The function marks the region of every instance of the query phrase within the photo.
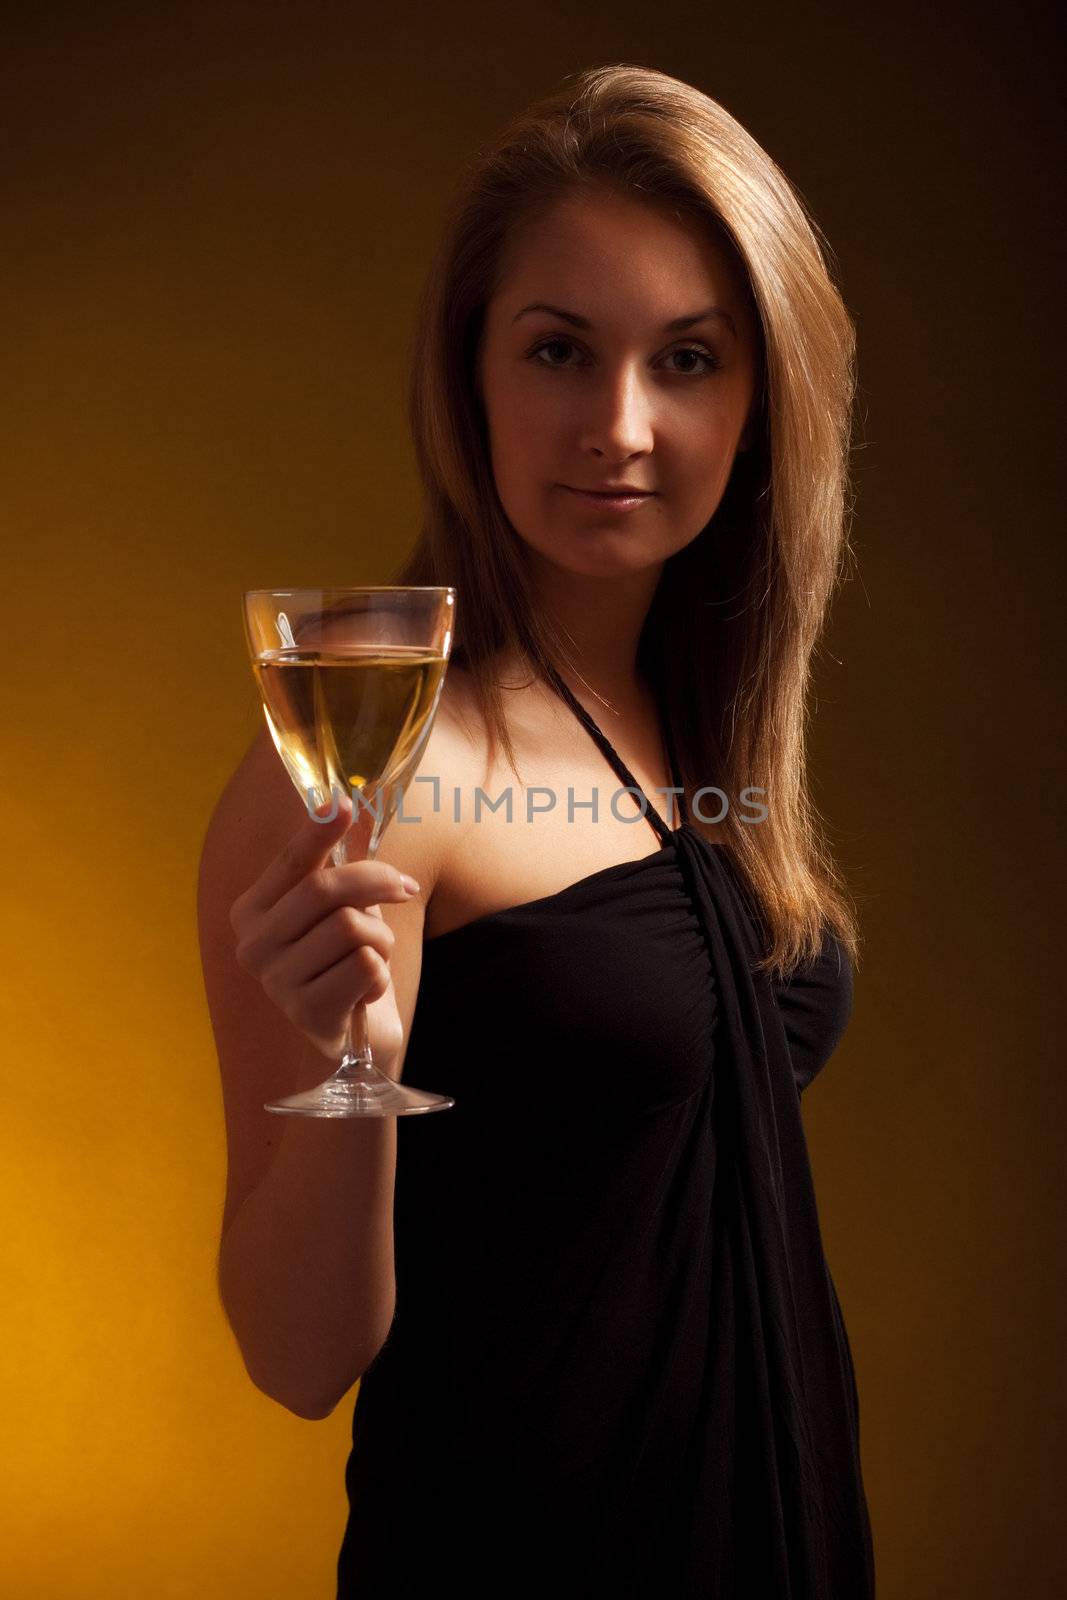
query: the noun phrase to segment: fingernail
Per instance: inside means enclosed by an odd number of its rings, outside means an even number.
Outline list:
[[[420,890],[420,885],[414,878],[406,874],[401,874],[401,880],[404,890],[410,895],[417,894]]]

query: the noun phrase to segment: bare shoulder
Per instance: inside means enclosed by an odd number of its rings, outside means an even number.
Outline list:
[[[420,762],[405,792],[399,815],[395,815],[382,836],[376,857],[415,877],[421,886],[424,905],[429,899],[455,845],[457,831],[450,799],[454,788],[464,788],[483,772],[486,742],[480,732],[480,718],[468,675],[455,664],[449,664],[434,719]]]

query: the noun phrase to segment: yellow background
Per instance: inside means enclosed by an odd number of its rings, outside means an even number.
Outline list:
[[[5,890],[0,1271],[5,1482],[0,1504],[0,1593],[24,1598],[330,1600],[345,1511],[342,1477],[353,1398],[317,1426],[295,1418],[253,1389],[218,1304],[213,1273],[226,1167],[220,1091],[194,926],[196,867],[207,816],[260,718],[240,630],[243,587],[384,581],[416,532],[419,494],[402,408],[415,302],[451,184],[504,117],[578,68],[620,59],[658,67],[697,84],[734,111],[798,184],[835,247],[860,339],[857,578],[842,590],[820,671],[814,776],[867,936],[849,1033],[804,1105],[826,1244],[854,1346],[881,1600],[1052,1595],[1063,1586],[1055,1425],[1064,1327],[1054,1184],[1063,1111],[1061,973],[1053,964],[1059,725],[1054,641],[1064,590],[1053,498],[1055,384],[1044,362],[1054,180],[1051,61],[1037,13],[897,6],[871,17],[848,10],[666,5],[527,8],[506,38],[499,6],[84,6],[27,8],[5,25],[7,154],[0,297],[3,318]]]

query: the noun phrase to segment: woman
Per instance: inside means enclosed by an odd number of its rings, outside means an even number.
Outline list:
[[[388,829],[376,860],[319,874],[338,829],[308,820],[232,908],[240,965],[330,1060],[353,998],[368,998],[376,1058],[409,1082],[455,1095],[443,1116],[332,1125],[288,1119],[275,1149],[250,1115],[273,1081],[241,1072],[235,1040],[255,1014],[216,978],[213,1010],[227,1095],[231,1172],[220,1272],[224,1300],[253,1378],[304,1416],[324,1415],[361,1375],[346,1481],[351,1508],[338,1563],[338,1597],[417,1593],[452,1579],[469,1595],[756,1596],[864,1600],[875,1591],[851,1352],[822,1247],[798,1100],[847,1025],[857,936],[807,793],[804,746],[808,673],[844,549],[854,332],[804,208],[774,162],[718,104],[657,71],[616,65],[592,70],[512,123],[466,177],[428,283],[416,336],[411,422],[428,504],[423,535],[396,582],[457,586],[459,631],[421,775],[434,780],[404,798],[425,827]],[[228,840],[206,849],[203,882],[217,883]],[[398,871],[419,881],[404,902]]]

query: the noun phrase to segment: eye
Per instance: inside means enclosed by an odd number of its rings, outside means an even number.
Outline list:
[[[551,348],[562,349],[574,348],[572,341],[564,338],[554,338],[543,341],[529,352],[531,360],[539,357],[542,352]],[[558,365],[553,362],[540,362],[539,364],[550,366]]]
[[[706,365],[694,373],[691,367],[685,375],[701,376],[717,370],[721,367],[721,363],[717,357],[702,347],[693,345],[677,348],[669,354],[673,356],[699,357]]]

